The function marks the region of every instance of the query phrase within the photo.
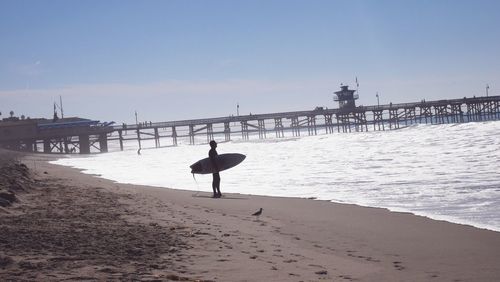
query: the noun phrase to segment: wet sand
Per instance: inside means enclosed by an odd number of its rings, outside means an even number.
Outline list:
[[[207,188],[206,193],[116,183],[81,173],[77,170],[47,163],[44,155],[27,155],[21,160],[29,168],[32,184],[16,194],[17,200],[12,205],[0,208],[0,279],[57,280],[121,280],[168,281],[172,280],[241,281],[500,281],[500,233],[386,210],[304,199],[265,197],[235,194],[226,194],[222,199],[211,199]],[[263,214],[258,217],[250,215],[262,207]]]

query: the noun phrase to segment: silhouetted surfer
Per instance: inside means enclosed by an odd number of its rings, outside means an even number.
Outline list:
[[[216,150],[217,144],[214,140],[213,140],[209,143],[211,148],[209,151],[209,157],[211,161],[217,172],[213,174],[213,180],[212,184],[213,192],[213,197],[215,198],[219,198],[222,196],[220,190],[220,180],[219,169],[217,165],[216,158],[218,154]]]

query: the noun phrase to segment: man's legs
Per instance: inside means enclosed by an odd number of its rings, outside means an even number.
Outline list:
[[[219,173],[213,173],[213,180],[212,185],[214,196],[215,197],[219,197],[221,196],[220,187],[220,177]]]

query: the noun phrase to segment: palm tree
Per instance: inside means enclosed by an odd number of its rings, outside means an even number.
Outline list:
[[[11,119],[14,115],[14,111],[11,110],[10,113],[10,114]]]

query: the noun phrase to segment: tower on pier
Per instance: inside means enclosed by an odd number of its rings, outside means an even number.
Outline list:
[[[339,102],[339,109],[353,109],[356,107],[355,104],[355,100],[359,98],[358,94],[353,94],[357,91],[355,90],[350,90],[348,89],[348,85],[342,85],[340,91],[334,92],[335,95],[334,100]]]

